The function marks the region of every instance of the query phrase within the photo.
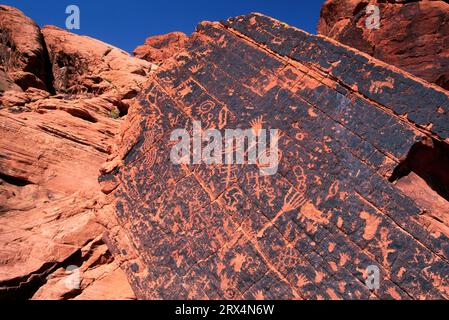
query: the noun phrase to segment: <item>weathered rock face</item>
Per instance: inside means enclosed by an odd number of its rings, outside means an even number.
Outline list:
[[[104,97],[94,97],[90,99],[78,97],[65,100],[61,97],[36,97],[25,91],[23,103],[0,109],[1,134],[0,189],[1,250],[0,255],[0,291],[7,296],[22,298],[29,298],[57,268],[80,264],[84,261],[80,255],[80,251],[93,240],[102,234],[103,230],[96,218],[95,213],[102,205],[97,177],[102,164],[107,158],[114,135],[121,121],[112,119],[109,114],[117,101]]]
[[[445,1],[390,1],[380,0],[374,1],[352,0],[327,0],[322,8],[317,33],[334,38],[340,42],[365,52],[370,55],[409,72],[419,77],[449,90],[449,3]],[[367,3],[377,5],[380,10],[380,28],[369,30],[365,24],[367,16],[366,9]]]
[[[107,242],[124,269],[138,298],[249,299],[339,299],[392,298],[396,299],[449,298],[449,238],[447,213],[435,211],[447,207],[445,198],[449,129],[449,95],[442,90],[328,38],[311,35],[259,14],[250,14],[219,23],[202,23],[188,40],[184,51],[165,63],[139,97],[140,102],[131,108],[122,130],[116,157],[101,179],[105,185],[118,187],[109,196],[114,198],[117,223],[109,222]],[[183,128],[192,134],[192,122],[201,121],[203,128],[228,129],[279,129],[281,133],[275,136],[279,146],[279,168],[275,175],[261,175],[260,165],[185,164],[177,165],[170,161],[171,148],[177,143],[169,139],[173,130]],[[369,266],[378,266],[381,275],[379,288],[371,290],[364,284]],[[433,206],[419,197],[424,193],[439,198],[439,205]]]
[[[138,58],[140,58],[156,64],[160,65],[169,58],[184,48],[188,38],[184,33],[178,32],[173,32],[164,35],[154,36],[147,38],[144,44],[136,48],[133,53]]]
[[[313,36],[262,15],[252,14],[217,23],[203,22],[189,38],[177,33],[151,38],[135,52],[139,59],[100,41],[52,27],[39,28],[15,8],[0,6],[2,36],[0,85],[0,298],[71,299],[195,298],[322,299],[392,298],[396,299],[449,298],[449,97],[446,91],[326,37]],[[200,121],[204,129],[249,129],[260,137],[261,129],[278,129],[279,167],[274,175],[263,175],[264,163],[234,165],[174,164],[169,157],[175,142],[169,139],[173,130],[183,128],[191,133],[193,120]],[[369,266],[377,266],[381,274],[380,288],[371,291],[364,283]],[[67,283],[73,266],[80,281]],[[22,38],[15,33],[14,23],[28,32]]]
[[[107,92],[113,92],[120,98],[126,99],[134,97],[140,90],[142,85],[147,79],[154,65],[144,60],[132,58],[125,52],[112,46],[95,39],[83,36],[79,36],[58,28],[50,26],[42,29],[48,49],[54,77],[54,87],[57,92],[70,93],[89,93],[98,95]]]
[[[7,84],[0,94],[0,298],[33,298],[40,299],[133,298],[133,293],[123,273],[101,239],[104,223],[97,213],[101,210],[107,210],[108,202],[104,199],[98,179],[103,164],[114,149],[114,138],[134,96],[142,89],[153,68],[153,64],[132,57],[118,49],[93,39],[75,35],[54,27],[47,27],[41,30],[18,10],[2,6],[0,10],[2,30],[6,44],[0,48],[0,57],[8,57],[3,62],[4,72],[0,73]],[[49,89],[15,85],[11,72],[28,72],[44,79],[52,79]],[[79,267],[80,285],[75,287],[67,286],[66,268],[73,265]]]
[[[20,11],[12,7],[0,5],[0,59],[3,70],[0,70],[0,93],[15,86],[9,83],[4,82],[11,82],[16,84],[25,90],[30,87],[42,89],[50,89],[50,75],[46,71],[47,66],[46,63],[46,50],[41,32],[39,28],[34,21],[27,17]]]

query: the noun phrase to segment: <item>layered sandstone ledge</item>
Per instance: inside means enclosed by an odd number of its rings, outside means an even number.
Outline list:
[[[102,240],[103,228],[96,214],[105,206],[97,179],[102,165],[114,149],[114,138],[135,96],[143,89],[149,75],[156,66],[149,62],[131,57],[121,50],[92,38],[76,35],[55,27],[40,28],[20,11],[10,7],[0,5],[0,55],[2,63],[0,73],[0,294],[2,298],[68,299],[135,298],[125,276]],[[72,265],[80,267],[81,284],[78,289],[66,286],[66,267]]]

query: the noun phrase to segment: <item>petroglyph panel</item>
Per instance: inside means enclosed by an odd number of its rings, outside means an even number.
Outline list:
[[[434,87],[411,78],[377,61],[326,38],[313,36],[261,15],[252,14],[217,23],[202,23],[188,41],[185,51],[174,56],[151,80],[138,105],[129,110],[127,130],[136,137],[113,176],[121,182],[115,193],[117,219],[139,259],[130,261],[122,254],[123,266],[138,297],[170,299],[387,299],[449,298],[449,237],[443,232],[434,232],[418,218],[424,209],[388,180],[393,171],[406,156],[413,145],[427,138],[443,141],[449,137],[449,115],[436,112],[437,106],[449,106],[449,96]],[[257,165],[194,164],[176,165],[170,162],[170,135],[173,129],[184,128],[191,133],[193,121],[200,121],[205,129],[267,128],[279,130],[279,169],[275,175],[262,175]],[[376,265],[381,271],[380,289],[370,290],[365,284],[367,266]]]

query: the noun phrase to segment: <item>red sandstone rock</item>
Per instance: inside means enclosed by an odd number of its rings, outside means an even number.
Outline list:
[[[121,120],[115,120],[110,117],[110,112],[119,102],[110,97],[63,99],[56,97],[44,97],[37,99],[36,94],[26,93],[20,104],[9,106],[10,100],[0,112],[1,133],[0,146],[1,154],[0,169],[0,240],[1,244],[0,257],[0,292],[11,297],[30,298],[34,293],[56,269],[64,268],[71,264],[84,264],[84,257],[76,258],[85,245],[103,233],[103,228],[97,221],[96,212],[103,207],[97,179],[101,165],[107,158],[113,143],[113,139]],[[92,268],[101,267],[112,273],[117,273],[117,268],[106,267],[114,261],[109,260]],[[121,293],[105,287],[104,295],[122,297]],[[38,298],[56,298],[51,295],[47,295],[41,288]],[[74,295],[63,296],[59,298],[74,298],[85,293],[81,290]],[[122,286],[126,287],[127,281]]]
[[[46,284],[42,285],[37,292],[33,295],[33,299],[38,300],[47,299],[56,300],[72,298],[76,300],[114,300],[135,299],[134,294],[129,286],[125,275],[114,260],[105,244],[98,238],[93,240],[82,249],[80,254],[84,261],[77,272],[80,272],[74,276],[79,277],[80,283],[76,283],[72,287],[68,279],[68,271],[64,268],[60,268],[50,275]]]
[[[46,47],[41,46],[44,38],[36,25],[17,10],[2,6],[0,11],[4,44],[0,49],[0,56],[8,58],[0,74],[2,88],[0,97],[0,296],[12,298],[61,299],[132,298],[133,294],[123,273],[100,239],[104,229],[97,216],[97,212],[104,209],[105,202],[98,179],[100,168],[114,148],[114,137],[134,95],[142,90],[143,84],[151,72],[152,66],[149,62],[131,57],[123,51],[93,39],[76,35],[53,27],[46,27],[44,31]],[[79,265],[81,274],[81,285],[79,290],[68,290],[65,285],[65,268],[70,265]],[[54,80],[46,87],[23,85],[30,75]]]
[[[327,0],[322,8],[318,28],[318,33],[335,39],[342,43],[365,52],[374,57],[398,67],[426,80],[449,90],[449,3],[445,1],[380,1],[344,0]],[[366,7],[368,3],[376,5],[380,8],[380,28],[371,30],[365,27],[366,16]]]
[[[191,37],[171,35],[151,39],[136,51],[149,61],[131,57],[118,49],[91,38],[76,35],[54,27],[44,27],[47,67],[43,78],[52,80],[49,85],[20,88],[29,75],[22,73],[24,66],[0,69],[0,298],[69,299],[197,298],[202,299],[391,299],[449,298],[449,239],[447,159],[449,96],[439,88],[330,39],[309,34],[257,13],[217,23],[202,22]],[[258,166],[194,165],[176,166],[169,160],[171,131],[178,128],[190,128],[192,120],[200,120],[210,128],[279,128],[280,164],[277,175],[261,176]],[[366,266],[377,265],[382,273],[381,288],[371,291],[364,285]],[[77,265],[80,279],[78,288],[67,286],[67,267]],[[3,45],[0,56],[21,56]],[[13,9],[3,10],[2,15],[24,18]]]
[[[13,81],[4,70],[3,66],[0,66],[0,93],[2,93],[7,90],[10,90],[21,91],[21,88],[16,84]]]
[[[133,53],[137,57],[159,65],[178,52],[183,49],[187,41],[188,37],[184,33],[180,32],[173,32],[163,35],[153,36],[146,39],[144,44],[136,48]]]
[[[112,92],[121,98],[132,98],[140,91],[142,86],[155,66],[149,62],[131,57],[126,52],[95,39],[84,36],[80,36],[52,26],[47,26],[42,30],[49,53],[54,80],[53,86],[57,92],[65,93],[100,94],[107,92]]]
[[[34,21],[27,17],[20,11],[12,7],[0,5],[0,57],[1,63],[9,77],[24,90],[30,87],[34,87],[42,89],[48,88],[50,78],[47,69],[48,65],[46,65],[47,59],[46,50],[41,32],[39,28]]]

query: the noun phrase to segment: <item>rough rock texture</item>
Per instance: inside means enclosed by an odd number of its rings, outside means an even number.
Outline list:
[[[11,7],[0,5],[0,58],[2,70],[0,70],[0,92],[14,87],[12,83],[16,84],[25,90],[29,87],[33,87],[41,89],[50,89],[50,75],[46,72],[48,67],[47,62],[47,54],[41,31],[34,21],[27,17],[20,11]]]
[[[45,27],[42,31],[18,10],[4,6],[0,6],[2,40],[0,54],[2,61],[0,103],[0,298],[73,299],[113,299],[134,297],[125,276],[101,239],[104,229],[102,219],[97,214],[107,206],[102,192],[108,191],[97,182],[102,166],[114,149],[114,138],[135,95],[140,92],[155,66],[147,61],[131,57],[123,51],[94,39],[76,35],[54,27]],[[47,87],[17,86],[11,73],[30,72],[39,78],[52,80]],[[75,290],[65,285],[65,268],[72,265],[80,267],[80,288]]]
[[[154,36],[147,38],[144,44],[136,48],[133,53],[138,58],[140,58],[156,64],[160,65],[169,58],[184,48],[188,38],[184,33],[180,32],[174,32],[163,35]]]
[[[322,8],[317,33],[331,37],[349,46],[356,48],[390,64],[398,67],[426,80],[449,90],[449,3],[445,1],[391,1],[379,0],[375,1],[355,0],[327,0]],[[377,5],[380,10],[380,28],[370,30],[365,27],[366,16],[366,7],[368,3]]]
[[[83,93],[100,94],[113,91],[120,99],[128,99],[133,97],[140,91],[142,83],[146,81],[149,73],[156,66],[146,61],[130,57],[126,52],[98,40],[89,37],[76,35],[56,27],[50,26],[42,29],[49,54],[54,78],[54,87],[57,92],[72,93]]]
[[[1,136],[0,143],[1,156],[0,167],[0,292],[8,297],[29,298],[56,269],[70,265],[81,265],[85,259],[80,254],[91,241],[103,233],[103,229],[96,219],[96,211],[102,207],[100,187],[97,181],[99,169],[107,158],[113,138],[121,120],[115,120],[110,117],[110,112],[117,102],[110,98],[102,97],[70,99],[65,100],[60,97],[50,97],[31,102],[0,109]],[[111,299],[117,291],[109,292]]]
[[[432,299],[449,298],[449,247],[448,218],[444,212],[429,214],[430,206],[419,199],[418,187],[437,198],[442,207],[447,207],[446,202],[449,129],[449,95],[440,89],[328,38],[311,35],[259,14],[250,14],[219,23],[202,22],[188,40],[185,51],[175,56],[151,78],[151,82],[138,98],[140,102],[132,107],[123,127],[116,156],[100,181],[113,191],[117,223],[109,219],[107,242],[124,269],[138,298],[253,299]],[[190,133],[193,120],[200,120],[204,128],[278,129],[280,164],[278,174],[262,176],[256,165],[175,165],[170,160],[172,130],[185,127]],[[365,284],[367,266],[378,266],[381,272],[380,288],[372,291]]]
[[[0,111],[0,299],[132,299],[136,298],[355,299],[365,298],[422,299],[449,298],[449,97],[446,91],[324,36],[313,36],[262,15],[252,14],[217,23],[203,22],[188,39],[182,34],[155,37],[136,50],[137,59],[118,49],[92,38],[75,35],[54,27],[39,28],[16,9],[0,5],[1,24]],[[200,120],[204,128],[278,129],[280,168],[274,176],[261,176],[259,165],[174,165],[170,160],[172,129],[191,128],[193,120]],[[368,266],[377,265],[381,272],[380,289],[370,290],[365,284]],[[74,287],[73,274],[81,280]]]
[[[59,268],[48,277],[47,283],[40,287],[38,291],[34,294],[33,299],[47,299],[56,300],[72,298],[76,300],[82,299],[83,300],[125,299],[135,299],[134,294],[127,282],[126,276],[113,259],[107,247],[99,238],[93,240],[87,245],[83,247],[79,255],[83,262],[79,270],[79,278],[81,281],[78,288],[67,288],[67,284],[72,279],[68,278],[68,271],[64,268]]]

